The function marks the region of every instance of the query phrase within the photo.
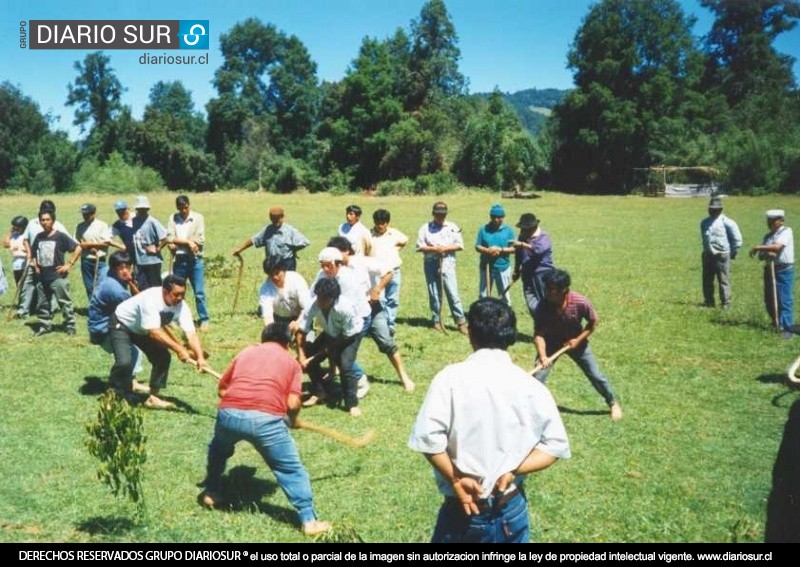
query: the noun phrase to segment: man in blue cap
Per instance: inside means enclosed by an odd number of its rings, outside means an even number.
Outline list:
[[[510,305],[511,301],[508,289],[512,281],[512,273],[510,257],[515,251],[513,244],[516,240],[512,227],[504,225],[505,211],[501,204],[495,203],[489,211],[490,221],[479,229],[476,240],[475,249],[480,255],[479,274],[480,279],[479,290],[479,298],[491,297],[493,283],[498,294],[502,294],[502,299]]]

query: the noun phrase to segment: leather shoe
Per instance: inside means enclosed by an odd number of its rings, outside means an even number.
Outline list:
[[[467,323],[460,323],[458,326],[458,330],[461,334],[466,335],[468,335],[468,327]]]

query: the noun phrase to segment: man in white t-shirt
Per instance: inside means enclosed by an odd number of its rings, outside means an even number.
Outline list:
[[[409,237],[394,227],[389,226],[391,219],[390,211],[383,209],[378,209],[373,214],[374,227],[371,232],[371,239],[372,247],[370,255],[386,263],[391,267],[393,274],[391,281],[385,286],[383,303],[387,314],[389,330],[391,334],[395,334],[400,292],[402,259],[399,251],[408,244]]]
[[[362,213],[361,207],[357,205],[349,205],[346,209],[346,221],[339,226],[338,235],[347,238],[351,243],[356,255],[361,256],[370,255],[371,251],[371,235],[369,230],[360,220]]]
[[[149,396],[144,402],[145,408],[166,409],[175,405],[159,398],[157,394],[166,386],[171,359],[170,351],[174,351],[183,363],[193,359],[198,369],[202,369],[205,365],[203,350],[195,328],[191,311],[184,301],[187,280],[177,275],[168,275],[159,287],[149,288],[119,304],[109,322],[109,335],[115,360],[110,375],[110,383],[123,398],[133,401],[132,392],[132,380],[133,362],[131,354],[131,344],[137,346],[147,357],[152,366],[149,387]],[[164,328],[175,321],[185,334],[193,355]]]
[[[310,308],[312,301],[308,285],[302,275],[294,271],[287,271],[285,260],[278,257],[271,257],[263,261],[263,269],[267,276],[259,291],[259,302],[260,312],[265,327],[274,322],[290,323],[296,320],[302,312]]]

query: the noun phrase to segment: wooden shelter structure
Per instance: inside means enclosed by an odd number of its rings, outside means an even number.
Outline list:
[[[646,168],[634,168],[634,171],[641,172],[645,175],[641,188],[643,195],[655,197],[704,197],[713,195],[718,192],[718,184],[716,180],[721,176],[723,170],[712,166],[670,166],[660,165]]]

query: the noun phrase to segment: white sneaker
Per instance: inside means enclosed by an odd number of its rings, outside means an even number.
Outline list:
[[[358,379],[357,386],[357,398],[362,399],[366,396],[370,388],[370,384],[368,381],[367,375],[363,375]]]

